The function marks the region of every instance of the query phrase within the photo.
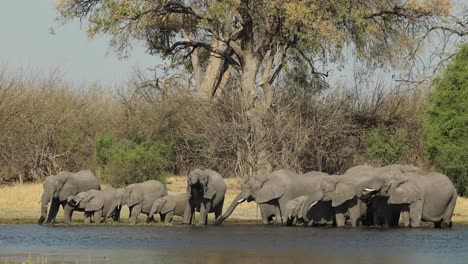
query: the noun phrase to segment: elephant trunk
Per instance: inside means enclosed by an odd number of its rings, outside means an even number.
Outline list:
[[[231,204],[225,213],[218,218],[214,223],[214,225],[218,225],[220,224],[229,217],[237,206],[239,204],[247,200],[250,196],[250,192],[248,191],[241,191],[241,193],[235,197]]]
[[[44,192],[41,199],[41,215],[39,219],[38,220],[38,224],[41,225],[42,225],[45,220],[46,220],[48,208],[48,204],[51,203],[52,197],[52,195],[49,195],[45,192]]]

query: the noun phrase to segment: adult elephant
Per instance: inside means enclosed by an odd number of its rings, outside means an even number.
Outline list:
[[[112,216],[114,221],[118,221],[120,217],[120,208],[112,207],[112,203],[117,199],[123,194],[123,189],[115,189],[111,187],[102,190],[91,190],[86,192],[82,192],[68,198],[68,204],[76,210],[85,212],[85,223],[91,223],[91,217],[94,217],[94,222],[99,223],[104,222],[107,218],[107,216]]]
[[[188,202],[184,214],[183,224],[192,224],[195,212],[196,211],[200,211],[199,225],[203,225],[207,224],[208,213],[214,213],[216,219],[221,215],[223,207],[225,195],[227,188],[223,178],[219,173],[209,169],[205,170],[195,169],[189,173],[187,181],[187,190]]]
[[[342,201],[347,200],[341,208],[343,212],[346,211],[351,220],[351,223],[355,222],[356,217],[361,218],[361,223],[365,225],[392,226],[398,226],[401,208],[400,206],[394,205],[388,203],[388,197],[381,196],[377,194],[372,194],[364,190],[365,184],[376,178],[383,178],[381,179],[396,177],[404,173],[423,174],[423,170],[417,167],[412,165],[393,164],[382,167],[375,167],[367,165],[361,165],[348,169],[340,179],[339,184],[336,185],[337,193],[341,193],[341,197],[347,199],[339,199]],[[354,188],[354,196],[360,199],[356,199],[348,200],[351,196],[350,188]],[[351,206],[356,203],[356,206]]]
[[[364,192],[378,195],[388,197],[388,204],[401,207],[403,223],[406,227],[420,227],[421,221],[428,222],[433,222],[435,227],[451,227],[452,223],[451,219],[456,204],[457,196],[456,190],[452,182],[446,175],[434,172],[427,175],[411,173],[405,173],[401,175],[395,175],[391,177],[377,177],[366,183],[365,184]]]
[[[54,222],[60,206],[61,204],[64,209],[64,223],[70,223],[73,209],[67,202],[68,197],[83,192],[91,190],[100,190],[101,188],[97,178],[90,170],[83,170],[75,173],[64,171],[52,176],[48,176],[43,184],[43,192],[41,200],[41,215],[37,224],[41,224],[47,219],[46,223],[52,223]],[[48,215],[47,214],[48,205],[50,202],[50,207]]]
[[[148,215],[147,222],[154,221],[153,215],[150,215],[151,209],[155,200],[159,198],[163,197],[167,195],[167,191],[164,185],[160,182],[156,180],[150,180],[145,182],[128,185],[124,190],[123,195],[115,200],[112,207],[120,207],[126,205],[129,207],[130,212],[129,216],[129,220],[130,224],[137,224],[138,216],[142,213]]]
[[[249,202],[254,201],[259,204],[265,204],[274,205],[276,210],[280,215],[275,215],[284,223],[286,204],[288,201],[300,196],[313,194],[316,192],[320,191],[320,184],[324,177],[330,177],[328,174],[319,172],[311,172],[304,174],[299,174],[285,170],[278,170],[273,172],[267,177],[252,177],[246,181],[241,191],[233,201],[226,212],[215,221],[215,224],[220,224],[232,214],[238,204],[248,201]]]

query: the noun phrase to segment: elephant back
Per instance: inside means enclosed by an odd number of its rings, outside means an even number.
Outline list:
[[[162,197],[167,196],[167,190],[165,186],[160,182],[156,180],[150,180],[145,182],[137,184],[136,185],[133,191],[142,194],[142,212],[148,214],[150,211],[153,204],[155,200]]]
[[[99,190],[101,189],[99,181],[95,175],[91,171],[87,170],[83,170],[76,173],[67,172],[65,171],[58,174],[57,176],[63,184],[62,188],[59,195],[59,199],[64,202],[70,196],[75,195],[81,192],[86,192],[92,190]]]

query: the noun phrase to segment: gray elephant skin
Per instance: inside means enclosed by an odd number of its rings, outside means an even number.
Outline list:
[[[167,196],[167,191],[164,185],[160,182],[156,180],[150,180],[140,183],[132,184],[125,187],[124,190],[123,195],[113,203],[111,210],[117,207],[121,207],[125,205],[129,207],[130,214],[129,215],[129,220],[130,224],[136,224],[138,220],[139,215],[142,213],[148,215],[147,222],[154,221],[153,217],[150,213],[155,200],[162,197]]]
[[[120,217],[120,207],[113,207],[112,205],[116,199],[122,196],[124,189],[116,189],[109,187],[103,190],[91,190],[86,192],[82,192],[68,198],[68,204],[78,211],[85,211],[85,223],[91,223],[93,217],[95,223],[101,223],[105,221],[107,217],[112,216],[114,221],[118,221]]]
[[[375,167],[368,165],[361,165],[348,169],[340,179],[337,186],[337,196],[339,192],[343,198],[347,192],[343,191],[342,187],[340,192],[339,186],[345,183],[348,185],[348,190],[352,190],[349,188],[354,188],[355,197],[360,198],[354,201],[347,200],[348,206],[345,205],[342,209],[344,211],[348,210],[348,216],[350,216],[352,225],[360,223],[364,225],[389,226],[398,226],[399,219],[401,210],[400,206],[388,204],[388,197],[377,195],[370,195],[363,191],[365,183],[370,181],[375,178],[380,177],[391,177],[400,175],[404,173],[409,172],[416,174],[423,174],[424,172],[420,168],[410,165],[393,164],[382,167]],[[355,207],[349,206],[350,202],[357,205]],[[357,216],[360,221],[356,222],[355,220]],[[337,217],[337,222],[339,222],[339,217]]]
[[[390,175],[377,177],[365,183],[363,193],[367,194],[383,196],[388,198],[388,204],[400,209],[404,226],[419,227],[422,222],[433,222],[435,227],[451,227],[452,223],[451,219],[456,203],[457,197],[457,193],[453,184],[447,176],[443,174],[434,172],[427,175],[423,175],[409,172],[398,175]]]
[[[289,201],[297,197],[305,195],[312,195],[320,191],[320,184],[324,177],[330,177],[328,174],[319,172],[312,172],[305,174],[299,174],[285,170],[276,170],[266,177],[252,177],[246,181],[241,191],[232,202],[226,212],[215,221],[216,225],[220,224],[231,215],[237,206],[237,205],[246,201],[249,202],[254,201],[258,204],[267,204],[274,205],[276,210],[279,212],[282,223],[284,223],[286,204]]]
[[[149,215],[160,214],[160,218],[162,222],[167,223],[171,222],[174,215],[182,217],[184,216],[185,210],[188,202],[188,198],[186,193],[181,193],[179,194],[169,195],[156,199],[154,203]]]
[[[61,204],[64,209],[64,223],[70,223],[73,211],[73,208],[67,204],[68,197],[83,192],[91,190],[100,190],[101,188],[97,178],[90,170],[83,170],[75,173],[64,171],[52,176],[48,176],[43,184],[43,193],[41,199],[41,215],[37,224],[41,224],[47,219],[46,223],[54,223],[60,206]],[[47,214],[48,205],[50,202],[50,207],[48,215]]]
[[[183,224],[192,224],[195,212],[196,211],[200,211],[199,225],[207,224],[208,213],[214,213],[217,219],[222,213],[225,195],[227,187],[221,175],[213,170],[208,169],[206,170],[194,169],[189,173],[187,181],[187,190],[188,202],[184,214]]]

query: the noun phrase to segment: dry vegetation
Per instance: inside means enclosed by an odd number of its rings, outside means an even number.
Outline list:
[[[42,193],[42,184],[16,184],[11,186],[4,186],[0,188],[0,223],[8,224],[12,223],[16,224],[21,223],[36,223],[40,213],[40,205],[38,202]],[[260,214],[255,202],[240,204],[230,218],[231,221],[244,220],[253,220],[260,219]],[[459,197],[453,219],[455,223],[462,224],[468,224],[468,198]],[[178,177],[172,177],[168,179],[168,186],[169,193],[181,193],[186,191],[186,177]],[[226,209],[240,190],[240,183],[234,178],[230,178],[226,180],[228,188],[224,208]],[[74,213],[74,221],[80,223],[82,220],[82,213]],[[122,210],[122,219],[128,218],[128,209]],[[140,223],[145,223],[146,216],[140,216]],[[58,221],[62,221],[62,210],[58,215]],[[175,224],[179,222],[181,218],[174,217]],[[112,224],[111,220],[108,224]]]

